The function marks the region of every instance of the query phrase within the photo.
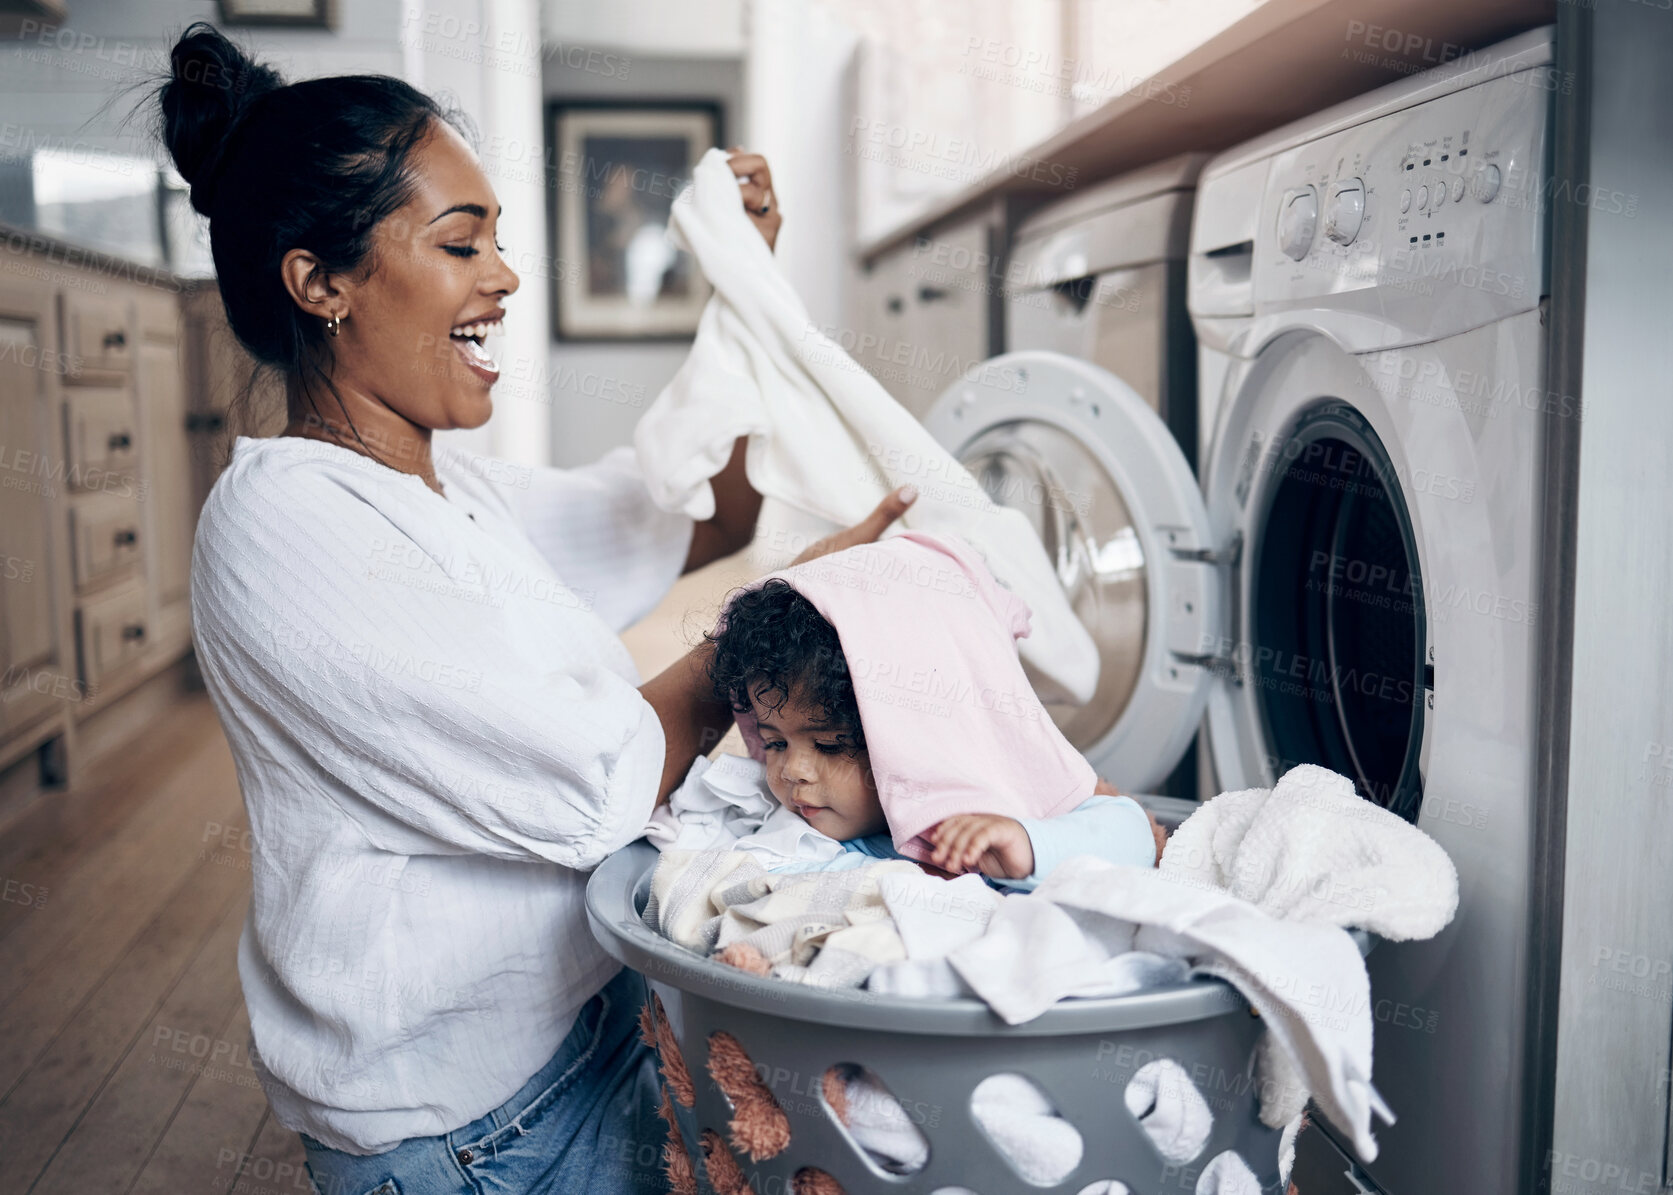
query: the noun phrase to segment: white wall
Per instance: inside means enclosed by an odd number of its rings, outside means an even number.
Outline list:
[[[544,0],[542,19],[550,37],[561,43],[596,47],[609,46],[648,56],[685,57],[740,57],[745,51],[746,0]]]
[[[400,0],[398,36],[402,76],[419,89],[457,105],[478,126],[480,159],[503,209],[498,230],[512,266],[522,276],[519,291],[506,302],[505,336],[492,348],[502,371],[494,392],[494,414],[484,428],[446,434],[451,444],[464,451],[484,453],[531,465],[550,464],[551,407],[542,380],[549,333],[548,292],[540,273],[547,255],[542,96],[542,50],[538,0]]]

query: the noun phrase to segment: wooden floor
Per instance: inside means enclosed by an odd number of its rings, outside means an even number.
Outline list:
[[[72,791],[39,798],[0,838],[0,1195],[306,1195],[310,1190],[299,1139],[273,1120],[248,1058],[249,1028],[236,970],[236,946],[251,892],[246,820],[232,761],[208,697],[186,694],[136,741],[91,764]],[[722,592],[752,574],[744,557],[735,557],[682,579],[661,606],[623,636],[646,677],[666,666],[708,625]]]
[[[206,695],[187,694],[139,741],[96,762],[72,792],[47,796],[8,829],[0,846],[0,1134],[0,1195],[118,1193],[307,1192],[300,1140],[274,1122],[249,1061],[247,1022],[236,972],[236,944],[251,892],[245,818],[230,755]]]

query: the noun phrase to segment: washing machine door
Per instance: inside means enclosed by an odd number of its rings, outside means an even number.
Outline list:
[[[1091,702],[1078,706],[1047,704],[1055,721],[1101,774],[1128,791],[1152,791],[1173,771],[1192,740],[1214,679],[1211,667],[1222,632],[1221,585],[1205,507],[1192,471],[1168,429],[1133,388],[1103,368],[1062,354],[1032,350],[997,356],[940,396],[924,422],[996,503],[1022,511],[1036,528],[1074,609],[1101,653],[1100,680]]]

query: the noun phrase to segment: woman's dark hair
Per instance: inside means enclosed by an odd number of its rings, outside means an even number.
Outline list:
[[[251,59],[213,26],[200,21],[187,28],[171,50],[172,72],[158,92],[161,138],[191,190],[191,206],[209,218],[210,240],[221,296],[232,331],[260,365],[300,380],[311,403],[314,377],[336,393],[322,367],[325,337],[322,321],[301,311],[281,281],[280,264],[287,251],[301,247],[315,254],[328,272],[352,274],[372,270],[371,234],[377,224],[410,200],[416,185],[407,168],[409,155],[440,119],[471,136],[462,118],[398,78],[378,75],[336,76],[287,84],[274,69]]]
[[[849,667],[836,630],[808,599],[781,578],[771,578],[758,588],[734,595],[720,627],[706,637],[715,646],[708,672],[717,698],[727,702],[735,712],[751,711],[751,697],[776,712],[794,695],[839,730],[838,739],[853,754],[865,748],[865,738]]]

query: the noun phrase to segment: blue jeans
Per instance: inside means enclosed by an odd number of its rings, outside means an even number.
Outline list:
[[[642,976],[624,969],[580,1010],[574,1026],[554,1056],[505,1105],[444,1136],[407,1139],[386,1153],[362,1157],[334,1150],[302,1134],[309,1170],[319,1195],[522,1195],[539,1192],[586,1192],[590,1195],[646,1195],[667,1189],[661,1159],[667,1129],[657,1112],[660,1096],[654,1054],[638,1037],[638,1016],[647,994]]]

